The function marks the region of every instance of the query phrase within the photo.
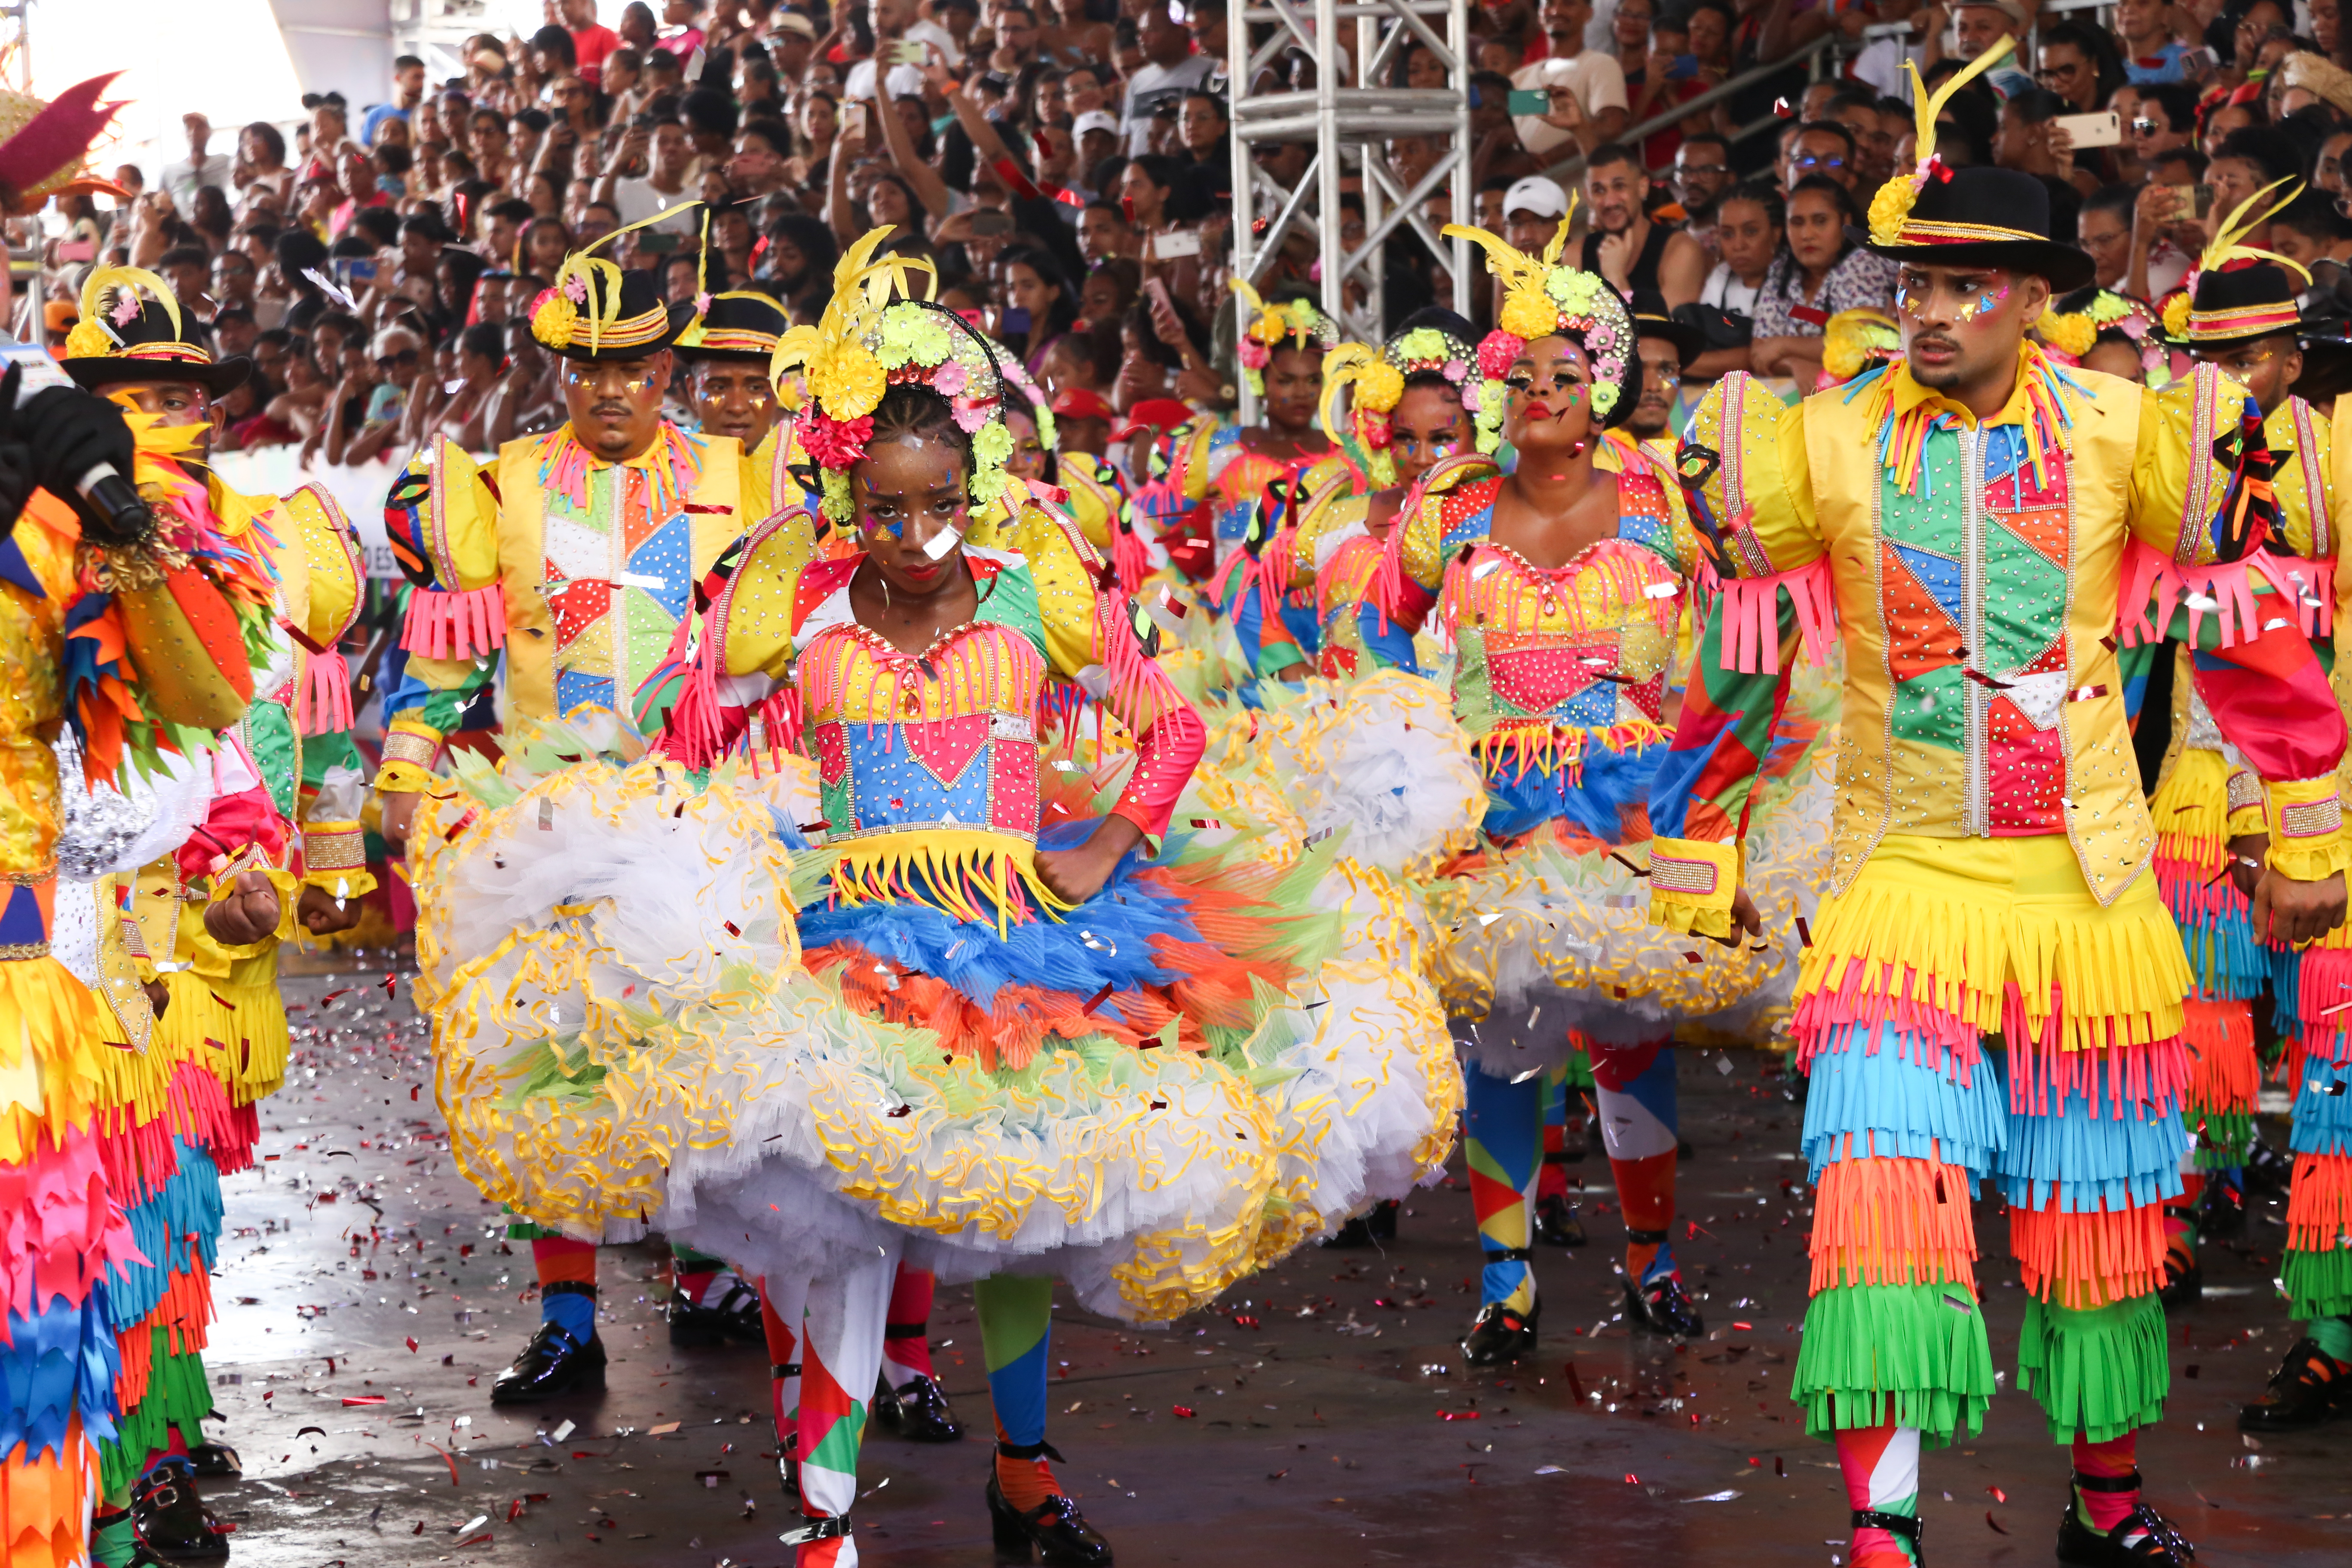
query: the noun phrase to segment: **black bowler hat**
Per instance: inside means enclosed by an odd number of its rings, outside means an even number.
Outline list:
[[[671,346],[698,317],[691,303],[666,304],[653,273],[624,270],[609,260],[576,253],[566,258],[553,284],[534,300],[530,320],[533,337],[543,346],[571,360],[596,363],[638,361]]]
[[[790,329],[790,319],[772,296],[754,290],[734,290],[714,296],[700,320],[677,338],[677,353],[686,360],[769,362],[778,340]]]
[[[1937,118],[1960,89],[2011,52],[2013,40],[2004,37],[1929,95],[1910,63],[1916,118],[1916,166],[1897,173],[1881,187],[1870,205],[1868,250],[1897,261],[1926,266],[1994,268],[2040,275],[2060,294],[2093,281],[2095,268],[2087,253],[2053,238],[2049,192],[2037,176],[1993,167],[1949,167],[1935,153]]]
[[[220,397],[246,382],[252,362],[243,355],[218,362],[207,347],[184,336],[187,319],[164,279],[143,268],[103,268],[90,275],[80,302],[80,320],[68,336],[62,367],[81,386],[93,392],[131,382],[179,381],[199,385],[212,397]],[[154,297],[142,299],[142,287]]]

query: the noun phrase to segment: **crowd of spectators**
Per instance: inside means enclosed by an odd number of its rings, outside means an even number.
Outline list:
[[[293,443],[306,462],[354,463],[445,437],[478,450],[562,419],[556,366],[528,331],[530,308],[566,253],[598,240],[621,266],[655,270],[673,301],[743,287],[769,291],[800,321],[822,310],[841,247],[882,225],[893,250],[936,265],[943,302],[982,322],[1053,392],[1086,387],[1124,410],[1147,398],[1233,403],[1229,0],[674,0],[589,1],[549,0],[546,24],[528,38],[473,37],[459,77],[401,58],[385,100],[355,109],[337,93],[305,98],[303,119],[222,132],[191,113],[184,154],[147,180],[134,165],[115,172],[130,199],[67,198],[43,324],[55,338],[71,322],[85,263],[135,264],[166,278],[219,353],[251,355],[257,373],[230,398],[227,448]],[[1539,251],[1579,194],[1582,264],[1706,329],[1686,381],[1742,368],[1811,384],[1832,316],[1890,305],[1894,268],[1861,247],[1869,196],[1914,146],[1905,58],[1934,86],[2010,36],[2019,48],[1943,109],[1937,144],[1947,163],[1996,163],[2042,178],[2059,226],[2096,259],[2099,285],[2155,302],[2178,286],[2210,234],[2243,197],[2287,180],[2307,186],[2248,239],[2313,268],[2315,293],[2331,297],[2352,238],[2342,207],[2352,103],[2336,0],[2203,0],[2040,15],[2028,0],[1915,5],[1908,0],[1496,0],[1473,7],[1472,220]],[[1443,263],[1407,231],[1389,238],[1385,303],[1391,321],[1453,294]],[[1267,297],[1319,293],[1312,201],[1260,282]],[[1445,149],[1409,135],[1378,149],[1399,190],[1415,188]],[[1249,92],[1311,88],[1313,58],[1296,49],[1269,59]],[[1391,86],[1444,89],[1438,57],[1410,43],[1391,61]],[[1309,144],[1261,147],[1255,166],[1285,188],[1308,177]],[[1703,101],[1713,88],[1797,55],[1834,31],[1834,52]],[[1360,175],[1349,173],[1336,221],[1350,246],[1365,232]],[[1764,94],[1779,132],[1731,140]],[[1441,181],[1419,211],[1431,229],[1454,216]],[[2113,112],[2122,135],[2109,145],[2081,119]]]

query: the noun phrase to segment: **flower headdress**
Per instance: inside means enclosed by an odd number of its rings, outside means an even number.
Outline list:
[[[1367,447],[1379,450],[1391,445],[1390,416],[1402,395],[1409,379],[1417,374],[1438,374],[1460,389],[1465,408],[1475,416],[1484,405],[1475,350],[1464,341],[1436,327],[1420,327],[1392,335],[1377,353],[1362,344],[1342,344],[1326,356],[1320,415],[1325,431],[1333,431],[1339,394],[1343,387],[1353,387],[1352,414],[1358,435]]]
[[[1911,97],[1915,110],[1915,161],[1912,170],[1897,172],[1880,186],[1868,209],[1870,240],[1878,245],[1903,244],[1906,222],[1922,189],[1931,178],[1948,181],[1952,173],[1937,153],[1937,121],[1945,106],[1963,88],[2009,55],[2014,48],[2014,39],[2004,37],[1928,94],[1915,62],[1904,62],[1911,79]]]
[[[1626,303],[1601,276],[1559,263],[1577,205],[1572,195],[1569,210],[1540,258],[1531,258],[1486,230],[1451,223],[1441,231],[1444,237],[1472,240],[1486,251],[1488,271],[1504,284],[1506,292],[1496,328],[1477,347],[1477,367],[1483,379],[1477,417],[1481,450],[1493,450],[1504,413],[1503,378],[1528,342],[1552,335],[1568,335],[1580,341],[1594,369],[1592,409],[1599,424],[1612,426],[1633,412],[1637,331]]]
[[[1232,279],[1233,290],[1244,310],[1244,324],[1239,334],[1238,357],[1246,384],[1254,395],[1264,395],[1263,370],[1270,363],[1273,348],[1293,338],[1302,349],[1331,350],[1339,343],[1336,325],[1313,304],[1302,299],[1268,306],[1246,279],[1235,275]]]
[[[2110,289],[2092,289],[2080,310],[2061,311],[2053,305],[2034,325],[2047,348],[2077,363],[2093,350],[2101,337],[2112,334],[2128,342],[2139,358],[2147,386],[2161,387],[2169,380],[2169,357],[2158,315],[2145,303]]]
[[[1825,381],[1842,383],[1852,379],[1869,367],[1901,354],[1900,328],[1885,310],[1865,307],[1843,310],[1831,317],[1824,329],[1822,363]]]
[[[2198,304],[2197,296],[2209,276],[2223,273],[2234,262],[2269,262],[2301,276],[2307,287],[2312,279],[2304,266],[2274,252],[2244,244],[2245,237],[2303,194],[2301,183],[2252,217],[2248,216],[2257,204],[2292,180],[2292,175],[2272,183],[2243,200],[2231,211],[2182,282],[2180,291],[2165,302],[2163,320],[2167,332],[2177,340],[2219,341],[2293,330],[2300,317],[2292,289],[2256,291],[2260,298]]]
[[[958,426],[972,437],[974,464],[970,489],[974,502],[984,507],[997,500],[1008,480],[1003,466],[1013,445],[1002,416],[1000,360],[963,319],[934,303],[938,273],[929,259],[892,255],[874,261],[874,254],[893,231],[886,225],[867,232],[842,256],[835,270],[835,292],[816,325],[797,325],[780,338],[770,362],[770,378],[785,405],[798,409],[814,401],[796,425],[796,438],[822,472],[822,510],[833,521],[845,525],[852,516],[848,474],[866,451],[876,411],[890,384],[923,384],[949,400]],[[919,272],[926,278],[922,299],[913,298],[910,279]],[[806,397],[787,372],[804,370]]]

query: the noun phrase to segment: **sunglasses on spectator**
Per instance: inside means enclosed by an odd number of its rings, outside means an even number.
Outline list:
[[[413,348],[399,350],[393,354],[376,357],[375,363],[380,369],[389,370],[396,366],[410,366],[419,363],[421,356],[419,350]]]
[[[1792,159],[1792,166],[1799,169],[1843,168],[1847,160],[1842,155],[1800,155]]]
[[[2167,129],[2151,118],[2143,116],[2136,118],[2130,121],[2130,130],[2137,135],[2154,135]]]

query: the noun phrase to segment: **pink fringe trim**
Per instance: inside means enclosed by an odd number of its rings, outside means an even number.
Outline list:
[[[2207,614],[2216,617],[2223,647],[2252,640],[2263,633],[2254,585],[2257,578],[2270,584],[2302,614],[2309,614],[2303,584],[2290,580],[2290,567],[2265,550],[2237,562],[2199,566],[2184,564],[2135,540],[2126,544],[2118,611],[2118,636],[2129,647],[2158,640],[2176,610],[2185,602],[2189,611],[2189,640],[2195,641]]]
[[[354,727],[348,666],[340,650],[331,649],[312,655],[309,662],[308,681],[297,695],[296,720],[303,733],[313,735],[345,731]]]
[[[1805,659],[1815,666],[1827,666],[1838,626],[1833,582],[1827,556],[1805,566],[1759,578],[1717,578],[1714,614],[1726,617],[1720,635],[1721,658],[1726,668],[1740,674],[1779,675],[1780,669],[1779,593],[1785,588],[1796,615]]]
[[[2298,622],[2307,637],[2332,637],[2336,560],[2333,557],[2313,559],[2284,556],[2276,560],[2277,574],[2289,585],[2284,589],[2295,605]]]
[[[402,647],[410,653],[429,658],[460,660],[478,658],[503,645],[507,618],[501,583],[493,583],[481,589],[459,592],[419,588],[413,593],[403,627]]]
[[[1879,1048],[1883,1025],[1897,1030],[1898,1052],[1966,1087],[1981,1058],[1978,1032],[1965,1019],[1919,998],[1935,991],[1933,978],[1906,965],[1896,994],[1864,986],[1869,964],[1862,958],[1850,958],[1843,983],[1835,990],[1825,986],[1803,996],[1796,1005],[1792,1024],[1799,1068],[1808,1070],[1815,1056],[1850,1049],[1859,1037],[1867,1054]]]

